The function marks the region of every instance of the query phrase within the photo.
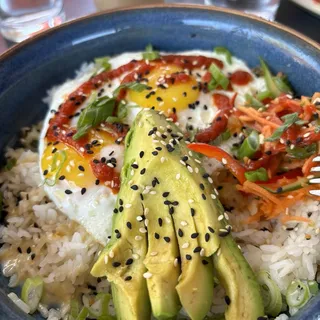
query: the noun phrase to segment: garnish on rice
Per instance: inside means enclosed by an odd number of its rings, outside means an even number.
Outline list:
[[[317,172],[313,172],[313,167],[317,165],[312,161],[317,154],[319,149],[318,140],[320,139],[319,120],[320,111],[316,104],[319,93],[315,93],[312,98],[303,97],[299,100],[280,92],[280,80],[275,81],[275,77],[271,77],[269,86],[279,86],[274,88],[273,95],[279,94],[276,98],[266,103],[259,101],[260,108],[257,108],[257,98],[252,97],[247,99],[246,105],[228,109],[228,115],[224,129],[231,133],[242,137],[242,141],[233,148],[232,155],[215,145],[211,145],[211,140],[203,141],[202,136],[208,129],[201,132],[196,136],[196,142],[187,146],[192,150],[219,161],[229,170],[239,183],[237,189],[244,193],[254,195],[259,198],[259,211],[256,216],[250,217],[250,222],[257,221],[261,219],[271,219],[278,216],[303,197],[307,196],[310,189],[310,179],[317,177]],[[299,221],[310,222],[309,218],[291,217],[287,215],[280,220],[284,223],[291,221]],[[231,127],[234,115],[239,119],[241,129]],[[313,183],[313,189],[318,188]]]

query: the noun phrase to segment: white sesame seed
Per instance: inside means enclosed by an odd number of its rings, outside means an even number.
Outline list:
[[[140,216],[138,216],[137,215],[136,220],[140,222],[141,221],[144,219]]]
[[[186,243],[182,244],[181,248],[182,246],[182,249],[185,249],[189,247],[189,242],[184,242]]]
[[[137,241],[141,241],[142,240],[142,236],[137,235],[136,237],[135,235],[135,240]]]
[[[176,176],[176,179],[179,180],[180,178],[180,174],[179,172]]]
[[[241,251],[242,249],[240,245],[239,244],[238,247]]]
[[[220,256],[221,252],[221,251],[220,247],[217,251],[217,256]]]
[[[112,250],[109,252],[109,256],[111,259],[114,258],[115,255],[113,251]]]
[[[286,226],[282,226],[282,229],[285,230],[286,230]]]
[[[298,227],[296,227],[295,226],[294,231],[298,231]]]
[[[199,168],[197,167],[195,167],[195,173],[199,173]]]
[[[80,147],[80,151],[83,152],[86,150],[82,147]]]
[[[147,220],[146,218],[144,222],[146,227],[148,227],[149,222],[148,218]]]
[[[227,160],[224,158],[222,158],[222,162],[224,165],[227,164]]]
[[[306,138],[310,136],[311,134],[311,132],[308,132],[304,134],[303,137]]]
[[[105,264],[109,263],[108,262],[109,257],[106,255],[105,254],[104,259]]]
[[[219,195],[219,194],[216,188],[214,188],[214,191],[217,196]]]
[[[194,200],[192,199],[188,199],[188,203],[190,204],[194,203]]]
[[[143,274],[143,277],[146,279],[148,279],[152,277],[152,273],[148,272],[147,272]]]
[[[68,163],[73,167],[75,166],[75,162],[76,161],[72,160]],[[60,160],[58,160],[56,164],[58,167],[60,163]]]
[[[146,207],[144,210],[144,215],[146,215],[147,216],[149,212],[149,208]]]
[[[111,168],[114,168],[114,165],[111,163],[107,163],[107,166]]]
[[[162,162],[160,163],[164,163],[166,159],[165,157],[161,157],[160,161]]]
[[[150,192],[148,191],[150,190],[146,189],[144,190],[143,190],[142,194],[148,194]]]
[[[201,163],[201,161],[197,159],[195,159],[195,162],[199,163],[200,165]]]
[[[284,144],[285,142],[283,138],[282,138],[278,141],[280,141],[280,143]]]
[[[157,130],[156,135],[159,137],[161,137],[161,133],[158,131]]]
[[[129,208],[133,205],[129,203],[125,205],[125,208]]]
[[[208,177],[209,184],[210,182],[212,185],[213,181],[211,177],[210,177]]]
[[[224,212],[224,216],[226,220],[229,220],[229,216],[228,216],[227,212]]]
[[[185,166],[186,164],[187,163],[182,160],[180,160],[180,163]]]
[[[211,193],[211,198],[214,199],[218,198],[215,196],[217,195],[212,194]]]
[[[139,255],[137,254],[132,254],[133,259],[137,260],[138,258],[139,260]]]
[[[153,187],[149,185],[145,187],[148,191],[149,190],[153,188]]]
[[[177,257],[174,261],[174,267],[177,267],[178,265],[178,261]]]
[[[66,167],[66,171],[69,172],[71,171],[71,167],[69,165]]]
[[[139,228],[139,232],[141,233],[145,233],[148,231],[144,228]]]
[[[187,226],[189,224],[185,221],[182,221],[180,222],[181,226]]]
[[[292,145],[291,143],[290,148],[292,151],[295,147],[295,145],[293,144]]]
[[[158,254],[158,252],[154,251],[155,252],[151,252],[150,255],[153,256],[159,255]]]
[[[189,151],[188,153],[191,158],[193,155],[192,151]]]
[[[168,217],[165,218],[165,219],[168,224],[172,223],[171,222],[171,219]]]
[[[135,175],[134,174],[134,170],[132,168],[131,172],[131,176]]]
[[[224,216],[223,215],[219,215],[218,220],[219,221],[223,220],[224,218]]]
[[[166,142],[162,140],[161,139],[160,143],[165,146],[166,144]]]
[[[187,167],[189,172],[192,173],[193,173],[193,168],[190,166]]]
[[[320,233],[320,228],[316,228],[315,233],[318,234]]]
[[[81,177],[84,176],[84,173],[79,173],[77,176]]]
[[[159,126],[160,130],[164,131],[166,129],[162,126]]]
[[[172,99],[175,103],[177,100],[177,98],[173,97],[172,98]]]
[[[155,191],[151,191],[150,194],[154,195],[158,192]]]

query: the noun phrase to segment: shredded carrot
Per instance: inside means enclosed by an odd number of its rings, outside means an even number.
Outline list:
[[[305,217],[299,216],[283,216],[281,219],[282,223],[285,223],[293,221],[297,221],[309,223],[313,223],[314,222],[310,219]]]
[[[278,205],[282,207],[282,204],[280,200],[275,196],[268,191],[256,184],[247,180],[247,181],[244,182],[242,186],[237,186],[237,189],[241,191],[254,194],[261,197]]]
[[[279,126],[278,124],[271,122],[260,116],[262,115],[254,109],[240,106],[237,107],[237,108],[251,118],[256,121],[262,124],[271,126],[273,128],[278,128]]]

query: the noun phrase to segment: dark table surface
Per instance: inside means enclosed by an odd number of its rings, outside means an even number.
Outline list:
[[[281,0],[281,2],[275,18],[276,21],[292,28],[315,40],[320,43],[320,17],[314,15],[306,11],[290,1],[291,0]],[[69,20],[96,12],[98,12],[93,0],[64,0],[64,7],[66,14],[67,20]],[[0,35],[0,54],[6,50],[10,46],[4,38]],[[187,1],[175,1],[178,2],[198,3],[203,3],[203,1],[196,0],[194,1]],[[175,2],[171,0],[167,2]]]

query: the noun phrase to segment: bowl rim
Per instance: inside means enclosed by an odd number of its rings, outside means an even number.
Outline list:
[[[112,9],[100,11],[84,16],[67,21],[58,26],[45,30],[40,33],[17,44],[9,48],[0,55],[0,63],[11,56],[18,52],[25,47],[59,30],[82,21],[89,20],[93,18],[114,13],[150,9],[165,9],[176,8],[193,10],[194,9],[206,11],[210,11],[224,13],[234,15],[252,20],[252,21],[259,22],[285,32],[294,36],[307,43],[320,51],[320,43],[319,43],[305,35],[293,29],[275,21],[270,21],[258,16],[231,9],[211,6],[192,4],[155,4],[149,5],[128,6]]]

